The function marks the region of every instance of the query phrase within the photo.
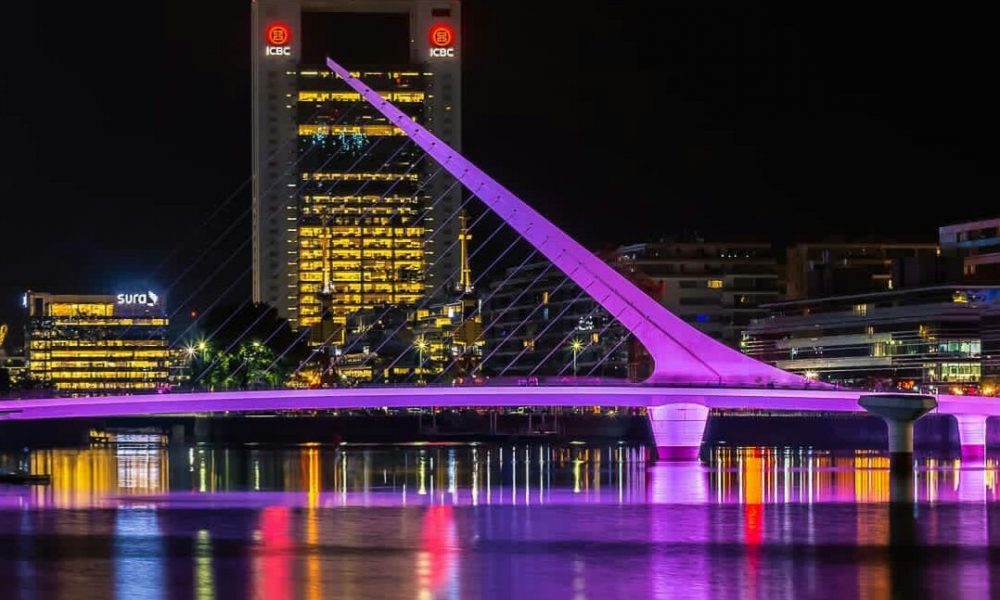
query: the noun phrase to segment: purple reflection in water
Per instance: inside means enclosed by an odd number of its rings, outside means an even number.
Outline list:
[[[29,463],[56,466],[50,488],[0,488],[0,574],[13,588],[51,597],[69,597],[82,588],[104,596],[135,597],[162,586],[164,596],[297,598],[349,596],[391,598],[539,597],[768,598],[885,596],[896,591],[920,590],[929,595],[987,598],[1000,589],[991,558],[1000,540],[995,461],[970,469],[955,462],[924,462],[915,480],[919,505],[901,513],[888,508],[888,463],[878,454],[858,453],[843,456],[793,449],[715,449],[708,463],[644,463],[645,449],[625,446],[483,446],[395,447],[341,450],[327,447],[150,449],[142,459],[107,448],[38,451]],[[170,476],[137,477],[136,472]]]

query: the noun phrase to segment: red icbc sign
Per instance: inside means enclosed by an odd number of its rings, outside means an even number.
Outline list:
[[[291,35],[290,28],[284,23],[279,22],[271,24],[267,27],[265,37],[268,44],[275,46],[286,46],[290,44],[291,40]]]
[[[430,46],[430,57],[454,57],[454,53],[455,33],[453,28],[448,23],[438,23],[431,26],[428,33]]]

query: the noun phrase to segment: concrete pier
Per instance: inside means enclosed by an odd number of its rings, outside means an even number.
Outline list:
[[[696,460],[698,457],[709,412],[707,406],[690,403],[677,403],[651,407],[648,412],[652,430],[657,449],[657,457],[661,460]]]
[[[962,460],[973,462],[980,462],[985,459],[986,449],[987,416],[983,415],[963,414],[957,414],[953,416],[957,420]]]
[[[858,402],[866,411],[882,418],[887,426],[890,458],[890,469],[895,470],[912,470],[913,452],[913,428],[916,421],[924,415],[937,407],[937,400],[932,396],[893,394],[873,394],[861,396]]]
[[[889,431],[889,502],[896,506],[911,505],[916,499],[916,488],[914,484],[913,463],[913,425],[920,418],[937,407],[937,400],[932,396],[923,396],[903,394],[871,394],[858,398],[858,404],[867,411],[882,418]],[[890,509],[890,528],[892,520],[891,516],[894,509]]]

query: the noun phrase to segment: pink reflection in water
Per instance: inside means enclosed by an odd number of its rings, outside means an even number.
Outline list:
[[[458,548],[452,507],[448,505],[435,505],[427,508],[422,517],[420,544],[420,550],[417,554],[417,577],[421,597],[439,594],[446,584],[455,584]]]
[[[278,600],[291,597],[290,554],[293,544],[289,534],[289,508],[285,506],[269,506],[260,511],[259,526],[259,538],[254,558],[255,580],[255,588],[261,592],[261,597]]]

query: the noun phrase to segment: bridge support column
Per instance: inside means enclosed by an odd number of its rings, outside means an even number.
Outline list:
[[[657,450],[657,457],[661,460],[697,460],[708,416],[709,409],[703,405],[687,403],[680,403],[649,407],[648,413]]]
[[[912,471],[913,451],[913,427],[915,422],[925,414],[938,406],[934,397],[928,396],[894,394],[862,395],[858,404],[868,412],[882,418],[887,425],[890,459],[890,469]]]
[[[858,402],[867,412],[881,417],[887,425],[890,457],[890,502],[898,508],[890,510],[890,535],[894,528],[898,529],[906,517],[901,507],[910,506],[915,502],[916,496],[914,481],[913,454],[913,431],[914,423],[925,414],[937,407],[937,400],[932,396],[892,394],[862,395]]]
[[[169,444],[172,446],[183,446],[186,442],[186,432],[184,424],[173,424],[171,427],[169,437]]]
[[[987,417],[983,415],[975,415],[959,414],[954,415],[958,425],[959,438],[961,450],[961,456],[963,460],[972,461],[981,461],[985,458],[986,448]]]
[[[210,417],[202,416],[196,416],[194,422],[194,441],[197,443],[206,443],[211,441],[211,422]]]

